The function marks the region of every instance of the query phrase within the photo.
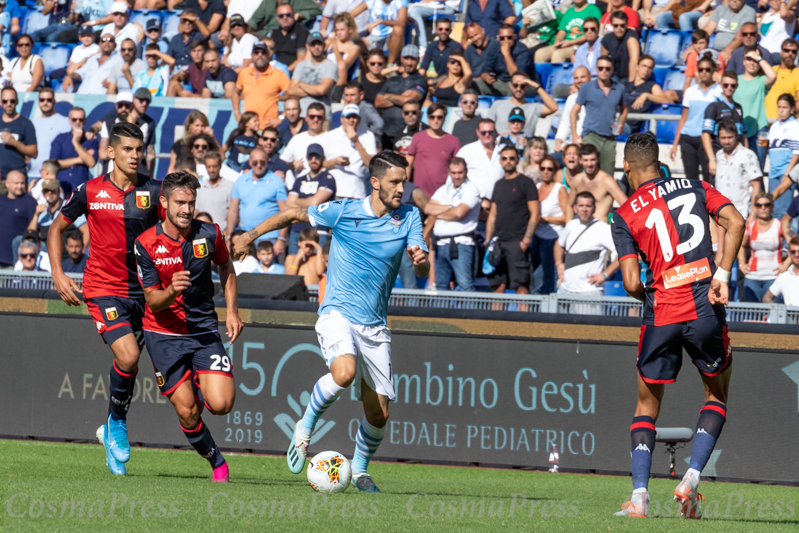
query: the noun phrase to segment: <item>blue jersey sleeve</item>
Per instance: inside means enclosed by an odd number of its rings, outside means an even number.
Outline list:
[[[414,207],[411,213],[410,228],[407,239],[407,246],[413,247],[418,246],[426,252],[429,252],[423,236],[423,227],[420,214],[417,208]]]
[[[150,255],[139,239],[137,239],[134,248],[134,254],[137,265],[137,273],[141,284],[143,288],[161,288],[161,280],[157,269]]]
[[[344,211],[344,202],[339,200],[324,203],[318,206],[312,206],[308,207],[308,214],[310,223],[315,227],[320,226],[334,228]]]

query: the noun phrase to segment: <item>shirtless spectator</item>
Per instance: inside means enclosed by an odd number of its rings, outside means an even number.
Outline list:
[[[585,144],[580,149],[580,162],[584,171],[572,178],[568,204],[570,208],[574,206],[578,193],[585,191],[590,192],[596,200],[596,208],[594,216],[599,220],[607,221],[614,200],[620,205],[626,201],[627,197],[613,177],[599,168],[599,152],[593,145]]]
[[[321,275],[325,272],[325,268],[321,246],[319,244],[319,235],[316,229],[312,227],[301,231],[299,237],[299,251],[294,255],[287,257],[285,264],[285,273],[288,275],[296,275],[303,276],[306,285],[317,285],[321,279]]]

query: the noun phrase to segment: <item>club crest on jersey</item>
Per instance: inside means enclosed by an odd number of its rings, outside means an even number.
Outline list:
[[[399,213],[394,213],[390,221],[394,227],[394,229],[393,227],[394,233],[398,233],[399,229],[401,226],[403,222]]]
[[[111,321],[116,320],[119,316],[116,307],[112,307],[108,308],[105,308],[105,313],[108,320]]]
[[[157,379],[157,383],[159,387],[163,387],[165,383],[164,377],[163,376],[161,372],[155,372],[156,377]]]
[[[146,209],[150,207],[150,191],[136,191],[136,206],[141,209]]]
[[[193,240],[193,253],[195,258],[203,258],[207,256],[209,252],[207,242],[205,238]]]

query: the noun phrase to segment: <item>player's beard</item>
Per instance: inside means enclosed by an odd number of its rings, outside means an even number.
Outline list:
[[[181,230],[185,230],[191,226],[191,222],[193,218],[193,212],[187,214],[188,216],[182,219],[179,215],[182,213],[168,211],[167,216],[172,224],[177,228]]]
[[[381,187],[378,192],[380,201],[388,208],[391,210],[397,210],[401,205],[401,196],[398,198],[396,198],[390,193]]]

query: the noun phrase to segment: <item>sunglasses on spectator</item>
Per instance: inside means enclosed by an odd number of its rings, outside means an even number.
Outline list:
[[[260,50],[253,50],[251,54],[251,55],[255,56],[256,55],[267,55],[267,52],[259,49]]]
[[[119,102],[115,105],[119,108],[129,108],[133,105],[131,103],[127,102]]]
[[[250,161],[250,165],[253,166],[261,166],[266,165],[266,161],[264,160],[255,160],[251,159]]]
[[[507,40],[513,40],[514,38],[514,36],[510,35],[512,36],[500,36],[499,35],[498,40],[502,41]]]
[[[52,102],[55,100],[52,98],[41,98],[41,97],[37,100],[41,103]]]
[[[180,22],[184,24],[189,23],[187,24],[192,24],[193,22],[192,20],[188,19],[180,19]]]
[[[379,66],[381,67],[385,64],[382,62],[379,61],[375,62],[369,62],[368,65],[371,66]]]
[[[445,27],[439,27],[438,26],[437,31],[451,32],[452,31],[451,27],[447,26],[443,26]]]
[[[280,14],[276,15],[278,19],[279,18],[293,18],[293,15],[288,13],[283,13],[285,14]]]
[[[495,130],[482,131],[478,130],[478,135],[485,136],[491,135],[495,135]]]
[[[540,171],[544,172],[545,171],[550,172],[554,172],[556,168],[552,167],[545,167],[541,166],[540,169]]]
[[[757,32],[743,32],[740,34],[744,37],[752,37],[757,35]]]
[[[307,155],[307,160],[316,159],[322,160],[323,158],[324,157],[320,155],[315,153],[313,154]]]
[[[262,136],[261,138],[265,141],[275,142],[279,141],[277,137],[272,137]]]
[[[738,87],[738,84],[736,83],[723,83],[722,86],[724,88],[732,88],[734,89]]]
[[[310,120],[324,120],[325,115],[314,115],[308,114],[307,117]]]
[[[796,55],[797,53],[797,49],[782,48],[782,52],[788,54],[792,54]]]
[[[503,161],[516,161],[518,157],[514,156],[504,156],[500,158]]]
[[[712,72],[712,69],[708,68],[700,68],[696,70],[699,72]]]
[[[16,44],[17,47],[29,47],[33,44],[29,42],[21,42]]]
[[[136,50],[135,48],[131,47],[124,47],[120,49],[123,52],[135,52]]]
[[[790,250],[790,255],[799,255],[799,250]]]
[[[428,119],[431,120],[444,120],[444,115],[428,115]]]
[[[24,259],[32,259],[36,257],[36,254],[19,254],[20,257]]]
[[[754,205],[759,208],[767,208],[772,207],[772,204],[770,203],[758,203]]]
[[[147,33],[156,32],[160,32],[160,29],[158,28],[151,28],[146,30]]]
[[[1,100],[2,104],[16,104],[18,100],[14,99],[3,99]]]
[[[628,25],[626,23],[622,23],[620,24],[612,24],[612,27],[615,28],[624,28]]]
[[[477,101],[467,100],[462,100],[461,103],[463,105],[476,105],[477,103]]]
[[[86,119],[84,118],[70,118],[70,121],[74,123],[81,123],[85,122]]]
[[[584,27],[583,30],[585,32],[597,32],[599,28],[595,27],[591,26],[592,27]]]
[[[196,142],[193,146],[194,149],[202,150],[206,150],[210,147],[209,146],[208,144],[196,144]]]
[[[511,84],[513,88],[523,88],[527,87],[527,84],[525,83],[513,83]]]
[[[597,66],[597,71],[608,71],[608,72],[612,70],[612,67],[603,67]]]
[[[403,110],[402,113],[404,115],[418,115],[420,111],[416,110],[411,110],[407,111]]]

